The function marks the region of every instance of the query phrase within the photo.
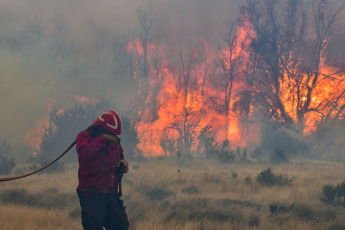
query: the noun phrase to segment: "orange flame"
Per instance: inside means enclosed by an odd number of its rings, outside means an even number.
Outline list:
[[[138,146],[145,156],[158,156],[163,155],[167,152],[163,149],[165,138],[167,137],[178,145],[182,145],[185,151],[187,149],[192,152],[196,152],[200,148],[198,136],[207,126],[210,126],[218,143],[228,138],[231,144],[244,147],[248,145],[247,141],[250,140],[253,144],[257,144],[257,136],[258,128],[254,126],[247,128],[232,110],[236,98],[233,99],[229,107],[229,111],[225,113],[219,113],[214,110],[206,98],[209,96],[219,96],[220,92],[211,85],[204,77],[207,68],[214,68],[207,71],[219,71],[212,64],[217,57],[221,56],[215,51],[210,49],[208,42],[201,38],[201,42],[205,45],[203,49],[191,51],[190,57],[196,60],[201,59],[202,53],[206,53],[208,60],[201,62],[197,62],[187,70],[177,73],[175,69],[168,65],[167,57],[164,53],[164,46],[158,47],[153,44],[148,45],[148,60],[152,59],[154,54],[159,54],[160,65],[161,69],[149,72],[150,89],[152,89],[158,84],[159,88],[155,96],[151,90],[145,102],[145,106],[144,111],[139,111],[140,121],[136,126],[140,142]],[[138,64],[144,53],[142,44],[138,38],[127,44],[127,50],[134,55]],[[250,44],[244,42],[249,33],[243,29],[239,29],[236,36],[239,39],[238,44],[234,49],[232,59],[236,58],[241,52],[244,46]],[[177,86],[177,81],[187,81],[183,77],[191,79],[185,84],[191,84],[194,78],[196,83],[199,87],[194,87],[189,85],[184,85],[182,89]],[[232,95],[236,95],[237,91],[244,87],[243,83],[234,82]],[[152,99],[156,99],[157,111],[152,111],[153,108],[149,106]],[[147,119],[152,113],[157,112],[157,118],[153,119]],[[175,146],[175,150],[166,154],[175,154],[180,149]],[[204,88],[200,87],[204,83]],[[224,50],[220,52],[228,52]]]

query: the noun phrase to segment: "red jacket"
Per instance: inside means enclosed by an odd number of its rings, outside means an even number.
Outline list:
[[[112,179],[113,176],[117,177],[118,175],[117,170],[114,170],[113,165],[118,162],[118,156],[116,148],[115,143],[108,141],[102,136],[98,136],[93,138],[91,134],[85,130],[78,134],[76,142],[76,147],[78,155],[79,167],[78,174],[79,184],[77,189],[87,189],[97,191],[117,191],[117,182]],[[119,143],[118,147],[120,159],[124,159],[122,146]]]

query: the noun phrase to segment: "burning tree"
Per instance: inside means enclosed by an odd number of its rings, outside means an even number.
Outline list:
[[[255,34],[252,40],[251,51],[254,58],[252,64],[256,66],[255,77],[253,82],[254,90],[254,98],[258,105],[260,105],[267,119],[272,119],[286,125],[291,125],[293,120],[282,98],[284,91],[283,87],[285,68],[288,63],[296,63],[299,53],[297,52],[301,46],[302,39],[304,35],[304,18],[300,16],[305,13],[300,9],[301,1],[288,1],[285,7],[280,6],[282,1],[271,0],[263,1],[249,0],[245,9],[245,14]],[[278,20],[278,15],[284,15],[283,20]],[[281,12],[280,9],[286,9],[285,12]]]
[[[165,46],[147,42],[147,33],[130,43],[128,51],[132,53],[135,63],[145,63],[147,73],[138,67],[143,76],[140,82],[144,79],[148,87],[139,84],[138,91],[143,105],[138,112],[138,121],[135,125],[139,136],[139,147],[146,155],[169,155],[176,151],[189,153],[195,151],[200,152],[211,148],[214,144],[201,145],[200,140],[211,140],[221,144],[225,139],[231,147],[246,147],[250,141],[252,146],[259,143],[258,132],[270,132],[272,137],[279,133],[283,139],[290,139],[285,143],[296,143],[284,128],[289,127],[300,135],[309,133],[322,124],[335,120],[342,119],[345,106],[345,86],[343,82],[344,71],[328,65],[326,55],[327,44],[336,27],[337,20],[345,5],[339,1],[265,0],[248,0],[246,6],[241,9],[241,15],[236,24],[231,25],[218,50],[213,50],[205,39],[200,39],[202,45],[193,50],[183,50],[184,56],[181,51],[178,62],[171,61],[172,53],[168,54]],[[152,26],[149,12],[138,11],[142,31],[150,32]],[[210,133],[202,134],[206,127],[210,127],[215,138],[210,138]],[[133,77],[137,78],[135,72]]]
[[[286,126],[296,125],[299,131],[308,132],[316,122],[331,117],[338,117],[342,114],[343,106],[343,89],[339,92],[335,91],[335,86],[343,88],[342,70],[337,70],[326,65],[324,55],[328,40],[333,33],[337,17],[344,8],[344,2],[339,5],[339,1],[321,1],[306,2],[307,6],[312,6],[311,12],[307,11],[306,5],[300,0],[277,1],[275,0],[261,1],[249,0],[245,9],[245,13],[255,32],[255,36],[252,42],[251,51],[257,59],[257,71],[254,82],[255,99],[264,111],[267,118],[272,119]],[[308,31],[306,26],[308,22],[313,24],[312,30]],[[307,35],[314,32],[315,37],[311,39]],[[304,55],[308,54],[311,58]]]
[[[219,56],[216,60],[216,66],[214,70],[215,72],[213,76],[212,81],[213,85],[217,91],[217,95],[210,97],[211,101],[215,107],[216,111],[228,117],[232,109],[232,97],[234,93],[233,89],[235,81],[241,76],[243,70],[242,66],[244,62],[242,54],[244,45],[243,43],[246,39],[239,37],[246,35],[239,33],[236,29],[237,26],[234,22],[231,26],[227,34],[223,38],[224,44],[225,42],[225,47],[219,46]],[[229,119],[226,119],[225,127],[229,127]],[[228,133],[226,133],[226,139]]]

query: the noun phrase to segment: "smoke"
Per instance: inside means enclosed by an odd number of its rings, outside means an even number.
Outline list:
[[[129,55],[126,49],[126,43],[141,33],[137,15],[138,9],[148,10],[152,9],[154,16],[154,25],[150,33],[150,41],[167,44],[173,47],[184,48],[199,42],[202,37],[216,46],[220,33],[238,17],[240,1],[227,1],[223,0],[211,1],[201,0],[184,1],[180,0],[158,1],[141,0],[131,1],[121,0],[115,1],[105,0],[95,1],[91,0],[31,1],[18,0],[10,1],[0,0],[0,9],[0,115],[0,138],[8,140],[12,145],[12,150],[17,151],[16,147],[24,140],[26,144],[36,141],[47,122],[49,112],[53,109],[63,110],[81,103],[81,97],[84,101],[93,102],[99,100],[107,100],[112,105],[120,110],[120,114],[125,113],[133,101],[132,95],[137,91],[136,87],[131,84],[128,62]]]

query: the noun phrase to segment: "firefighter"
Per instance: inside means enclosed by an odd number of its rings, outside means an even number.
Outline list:
[[[121,180],[123,173],[128,173],[128,164],[124,158],[123,151],[118,135],[121,135],[121,122],[119,116],[113,111],[107,111],[99,116],[87,129],[79,133],[76,140],[79,166],[78,175],[79,183],[77,190],[81,208],[82,222],[84,230],[102,230],[104,226],[108,230],[117,230],[128,229],[129,225],[128,219],[122,201],[122,195]]]

